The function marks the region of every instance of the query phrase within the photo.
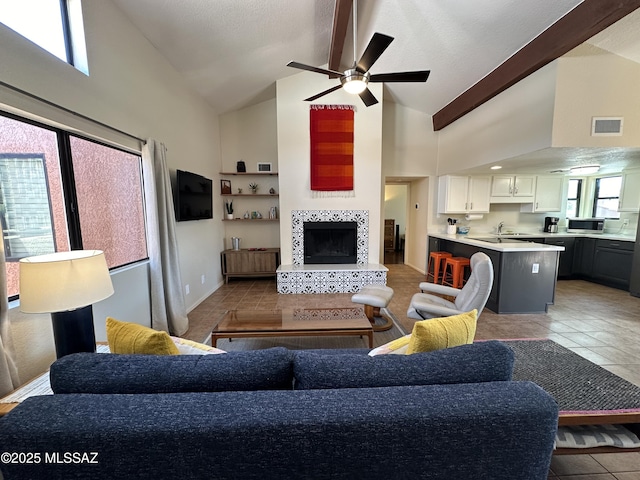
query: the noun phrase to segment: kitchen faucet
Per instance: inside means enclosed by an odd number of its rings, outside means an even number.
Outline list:
[[[497,225],[497,229],[496,230],[498,235],[501,235],[502,233],[502,229],[504,225],[504,222],[502,221]]]

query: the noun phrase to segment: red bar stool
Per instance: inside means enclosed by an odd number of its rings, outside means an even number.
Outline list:
[[[470,259],[465,257],[450,257],[445,259],[445,264],[442,279],[442,284],[451,286],[458,289],[462,288],[464,281],[464,271],[465,267],[470,267]]]
[[[440,270],[442,269],[444,273],[443,264],[445,259],[453,256],[450,252],[437,251],[434,252],[430,252],[428,265],[426,279],[428,282],[430,277],[432,278],[432,283],[438,283],[440,280]]]

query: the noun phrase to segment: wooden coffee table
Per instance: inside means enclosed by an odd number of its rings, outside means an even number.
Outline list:
[[[369,340],[369,348],[373,348],[373,327],[361,308],[323,308],[319,309],[299,308],[276,310],[231,310],[227,312],[219,323],[213,330],[211,336],[212,346],[216,346],[218,339],[223,338],[264,337],[304,336],[367,336]]]

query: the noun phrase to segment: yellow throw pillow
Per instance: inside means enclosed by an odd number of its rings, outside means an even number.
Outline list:
[[[415,322],[407,350],[407,354],[437,350],[472,343],[475,336],[477,316],[477,309],[469,312],[444,318],[437,318]]]
[[[106,330],[109,347],[112,353],[123,354],[179,355],[179,350],[171,338],[166,332],[153,330],[153,329],[134,323],[118,321],[110,317],[106,319]]]

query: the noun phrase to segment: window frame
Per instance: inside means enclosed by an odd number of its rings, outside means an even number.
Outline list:
[[[592,217],[596,218],[596,213],[599,200],[609,200],[618,199],[618,206],[616,210],[619,216],[615,217],[605,217],[603,218],[616,220],[620,218],[619,205],[622,186],[622,175],[619,174],[615,175],[609,175],[596,178],[594,184],[594,191],[592,209]],[[608,178],[621,178],[621,187],[617,197],[599,197],[600,184],[600,180]]]
[[[577,181],[576,198],[567,196],[566,201],[576,200],[576,204],[575,217],[580,217],[580,211],[582,200],[582,192],[583,178],[569,178],[569,182],[573,181]],[[564,215],[568,218],[573,218],[566,215]]]
[[[136,156],[140,157],[141,183],[141,188],[144,216],[143,216],[145,236],[145,243],[147,243],[147,256],[143,258],[109,268],[110,272],[114,270],[145,262],[149,260],[148,232],[144,184],[144,177],[142,173],[142,161],[141,152],[128,149],[89,137],[76,132],[72,132],[8,112],[0,109],[0,116],[48,130],[56,134],[62,187],[69,245],[69,250],[83,250],[83,245],[80,218],[76,190],[70,139],[74,137]],[[8,301],[19,300],[19,294],[8,296]],[[57,252],[58,245],[54,244]]]
[[[89,75],[88,63],[81,0],[58,0],[58,6],[60,13],[60,22],[53,22],[50,17],[40,16],[36,20],[47,22],[61,31],[61,36],[56,31],[55,41],[58,48],[52,49],[52,42],[44,41],[31,35],[27,36],[27,32],[16,30],[16,25],[12,26],[2,22],[1,23],[32,43],[58,59],[74,67],[86,75]],[[25,14],[20,16],[21,20],[32,21],[36,14],[32,12],[28,18]],[[51,1],[51,8],[55,10],[55,3]]]
[[[65,46],[67,61],[70,65],[75,66],[73,50],[73,42],[71,24],[67,0],[59,0],[60,7],[61,11],[61,15],[63,35]]]

